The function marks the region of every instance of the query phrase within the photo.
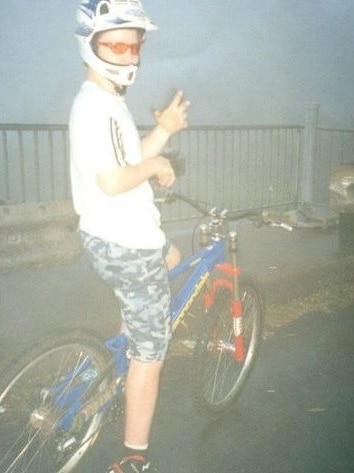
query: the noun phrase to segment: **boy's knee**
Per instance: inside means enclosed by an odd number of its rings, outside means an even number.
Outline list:
[[[181,260],[181,254],[178,248],[175,246],[171,244],[165,257],[165,261],[168,269],[170,270],[176,266],[178,265]]]

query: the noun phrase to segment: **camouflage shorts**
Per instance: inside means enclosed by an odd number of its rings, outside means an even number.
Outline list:
[[[160,360],[165,357],[171,333],[170,322],[170,293],[167,270],[163,256],[163,249],[154,250],[136,249],[128,249],[121,246],[81,232],[83,243],[92,263],[94,268],[102,279],[114,288],[115,293],[122,303],[122,317],[125,331],[129,340],[130,357],[140,361],[153,361]]]

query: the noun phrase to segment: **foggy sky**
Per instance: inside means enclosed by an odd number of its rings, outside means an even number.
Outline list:
[[[354,128],[354,0],[213,0],[145,0],[144,5],[149,15],[159,27],[158,32],[151,32],[143,49],[141,66],[136,82],[129,90],[127,100],[138,124],[152,124],[151,109],[161,107],[176,89],[182,88],[191,103],[190,122],[195,125],[206,124],[303,124],[304,102],[313,101],[320,103],[320,125]],[[9,2],[2,0],[0,21],[0,122],[35,123],[67,123],[72,100],[84,77],[84,68],[79,57],[74,36],[77,0],[16,0]]]

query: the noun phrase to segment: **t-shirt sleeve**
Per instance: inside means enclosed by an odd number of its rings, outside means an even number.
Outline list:
[[[100,117],[97,115],[92,115],[76,122],[72,126],[72,131],[74,138],[72,146],[75,147],[73,154],[76,166],[80,167],[81,173],[85,170],[90,173],[98,173],[113,169],[118,166],[126,166],[126,161],[125,152],[122,137],[122,133],[119,124],[116,119],[109,117]]]

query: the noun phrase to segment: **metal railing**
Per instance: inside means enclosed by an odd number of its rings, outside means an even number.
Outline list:
[[[70,194],[69,177],[69,148],[67,127],[63,125],[39,125],[5,124],[0,126],[1,135],[0,152],[0,197],[2,201],[13,203],[36,202],[64,200],[69,198]]]
[[[291,205],[298,201],[298,184],[300,161],[301,135],[301,127],[278,127],[192,127],[182,133],[172,140],[171,146],[181,150],[181,155],[186,158],[186,173],[177,184],[180,191],[230,209],[250,209],[270,206]],[[167,220],[174,219],[175,208],[166,208],[165,213]],[[178,216],[189,215],[186,207],[182,202],[178,211]]]
[[[185,175],[181,177],[176,185],[178,190],[219,205],[234,209],[249,209],[273,206],[294,207],[300,202],[302,158],[303,127],[299,126],[218,127],[201,126],[189,128],[171,139],[170,147],[180,152],[186,163]],[[14,203],[60,201],[70,199],[69,164],[69,143],[67,125],[40,125],[0,124],[0,200],[4,203]],[[354,130],[336,130],[319,128],[317,135],[317,151],[314,176],[314,195],[317,202],[327,202],[329,178],[333,165],[343,162],[354,162]],[[177,204],[163,210],[165,220],[174,220],[190,217],[190,210],[182,204]],[[149,127],[139,127],[142,134],[148,131]]]

